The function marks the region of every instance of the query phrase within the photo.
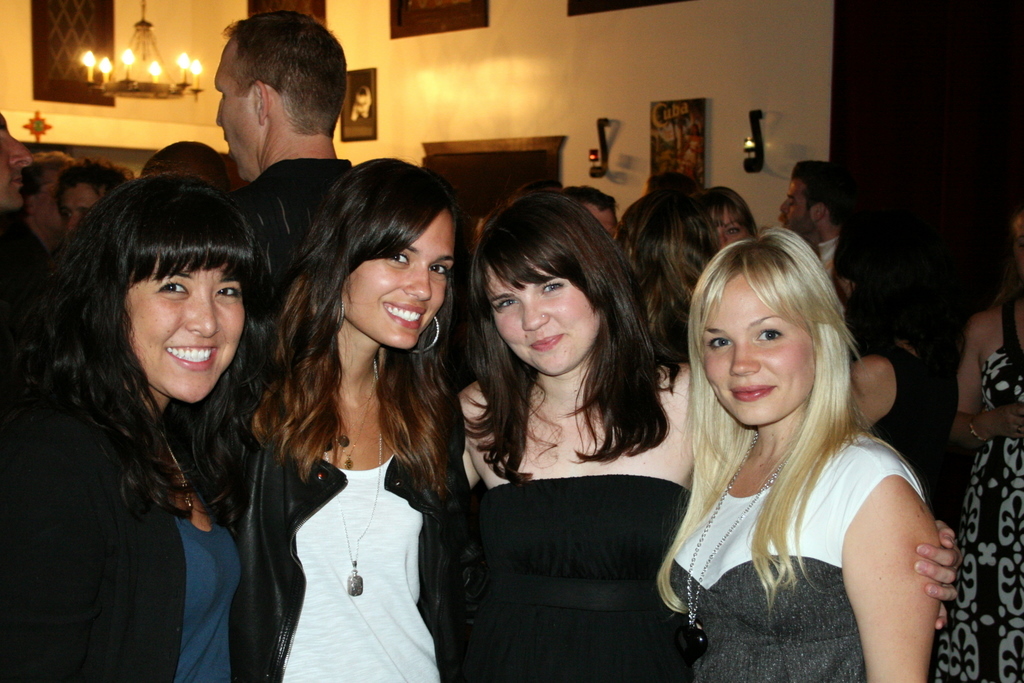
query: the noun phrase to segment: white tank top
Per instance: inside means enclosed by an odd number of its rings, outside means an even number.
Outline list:
[[[421,513],[411,508],[405,500],[385,490],[382,475],[376,510],[367,529],[378,480],[378,469],[345,472],[348,486],[305,522],[296,535],[297,552],[307,580],[305,595],[284,676],[285,683],[376,682],[406,681],[430,683],[439,682],[433,640],[417,609],[419,594],[418,540],[423,521]],[[358,549],[358,570],[364,581],[363,593],[358,596],[347,595],[347,584],[352,568],[342,520],[343,512],[353,555],[358,537],[366,530]],[[382,464],[383,475],[391,461]]]

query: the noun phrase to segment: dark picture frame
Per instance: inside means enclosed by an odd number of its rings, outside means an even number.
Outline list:
[[[345,142],[377,140],[377,130],[378,106],[376,79],[376,68],[347,71],[346,96],[341,117],[341,140]]]
[[[391,0],[391,39],[476,28],[488,27],[488,11],[487,0]]]
[[[568,16],[573,16],[608,11],[635,8],[687,1],[689,0],[568,0]]]
[[[78,61],[85,50],[93,50],[99,56],[114,58],[114,37],[113,0],[87,0],[75,3],[70,0],[32,0],[31,13],[33,88],[33,99],[38,100],[114,107],[114,98],[105,96],[99,91],[91,88],[87,82],[86,67]],[[93,74],[97,84],[103,79],[96,69]]]

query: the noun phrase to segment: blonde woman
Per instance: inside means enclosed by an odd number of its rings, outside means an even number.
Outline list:
[[[921,590],[926,580],[914,571],[918,545],[937,542],[936,528],[912,471],[889,447],[869,437],[851,396],[849,359],[853,347],[833,288],[810,248],[794,233],[770,229],[761,237],[732,245],[713,258],[695,290],[689,337],[692,372],[689,422],[693,438],[694,472],[690,505],[658,580],[662,596],[674,609],[688,613],[678,637],[698,681],[743,680],[925,680],[939,602]]]

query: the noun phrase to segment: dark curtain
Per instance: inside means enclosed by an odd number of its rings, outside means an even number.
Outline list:
[[[1007,242],[1008,218],[1014,207],[1024,202],[1024,2],[1017,0],[899,0],[836,0],[831,133],[831,160],[848,166],[859,183],[861,209],[904,208],[915,212],[937,228],[951,248],[971,312],[987,307],[997,288]]]

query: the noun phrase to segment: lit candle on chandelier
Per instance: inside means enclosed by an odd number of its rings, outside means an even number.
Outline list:
[[[162,69],[157,61],[153,61],[150,66],[148,70],[152,77],[152,81],[155,85],[158,81],[158,79],[162,72]]]
[[[126,49],[122,55],[122,61],[126,67],[126,80],[131,80],[131,67],[135,61],[135,57],[131,49]]]
[[[87,51],[82,58],[82,62],[87,68],[87,80],[90,84],[93,82],[94,74],[94,68],[96,64],[96,59],[92,51]]]
[[[108,58],[104,57],[99,64],[99,69],[103,75],[103,82],[105,83],[109,82],[110,75],[113,69],[112,64]]]
[[[199,88],[199,77],[203,69],[199,61],[197,59],[192,61],[190,69],[194,76],[194,81],[192,86],[195,90]]]
[[[181,82],[183,85],[187,84],[187,74],[190,64],[190,60],[187,53],[182,53],[177,60],[177,64],[181,70]]]

